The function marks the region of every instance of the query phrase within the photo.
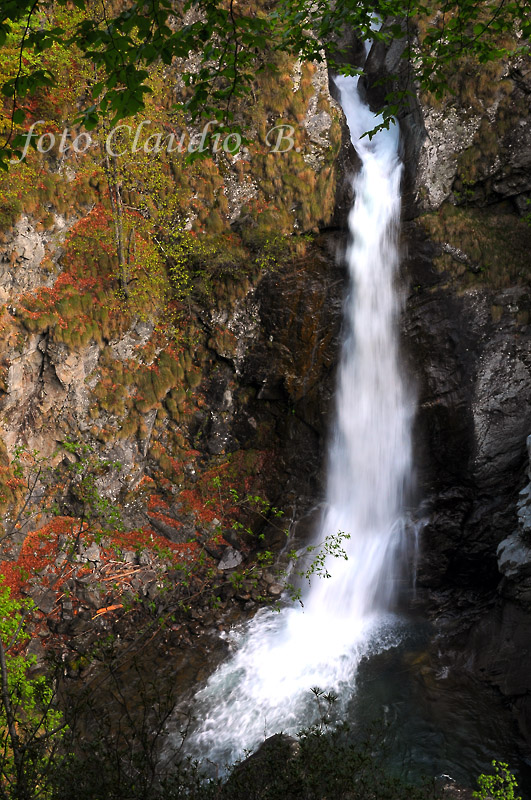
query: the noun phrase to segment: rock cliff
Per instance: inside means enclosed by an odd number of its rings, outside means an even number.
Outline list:
[[[420,513],[426,521],[422,537],[418,581],[427,591],[433,614],[451,618],[446,634],[458,638],[456,666],[469,668],[496,685],[514,704],[522,730],[529,739],[531,712],[531,679],[521,657],[529,651],[531,615],[528,591],[530,552],[525,542],[526,490],[527,451],[525,443],[531,429],[530,257],[531,237],[529,206],[531,195],[531,75],[529,62],[490,65],[483,74],[456,73],[459,86],[455,97],[440,103],[425,95],[401,119],[406,152],[416,154],[408,172],[404,233],[404,268],[410,288],[402,330],[409,371],[417,385],[418,409],[415,435]],[[454,609],[448,612],[448,597],[454,597]]]
[[[282,549],[288,529],[310,511],[321,493],[324,446],[333,389],[344,279],[336,238],[330,234],[342,162],[340,113],[329,93],[326,66],[281,60],[281,80],[266,71],[257,77],[257,104],[238,109],[240,123],[250,132],[247,150],[187,163],[185,153],[129,152],[109,170],[99,152],[29,154],[28,161],[1,179],[4,195],[0,210],[1,372],[0,395],[0,496],[5,532],[0,538],[1,572],[13,590],[34,598],[39,636],[32,645],[39,657],[58,647],[74,675],[78,660],[68,647],[71,637],[82,636],[86,647],[106,629],[132,635],[136,622],[127,623],[130,606],[181,609],[189,595],[201,598],[192,618],[186,618],[173,638],[179,642],[204,629],[198,621],[209,601],[203,588],[216,578],[221,609],[237,594],[237,605],[251,608],[261,593],[276,598],[281,590],[270,574],[260,590],[253,582],[239,587],[225,578],[256,550]],[[168,86],[176,76],[154,72],[150,125],[168,126]],[[128,241],[128,256],[119,265],[111,195],[122,203],[122,237]],[[48,121],[51,125],[67,125],[76,109],[73,101]],[[296,147],[275,153],[279,121]],[[202,132],[188,129],[191,141]]]

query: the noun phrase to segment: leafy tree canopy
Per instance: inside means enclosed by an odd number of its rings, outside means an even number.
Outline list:
[[[458,56],[469,55],[481,62],[497,59],[515,49],[528,51],[528,41],[531,36],[531,16],[527,0],[445,0],[433,3],[428,0],[303,0],[117,0],[0,0],[0,50],[15,38],[18,56],[13,74],[4,77],[2,91],[7,109],[7,121],[0,146],[0,167],[6,168],[10,157],[19,154],[24,137],[16,128],[25,122],[24,99],[44,88],[54,87],[55,75],[45,56],[57,45],[75,47],[92,69],[80,118],[89,131],[104,117],[112,124],[143,109],[149,67],[157,62],[173,65],[176,58],[185,83],[191,90],[184,107],[193,120],[203,116],[223,122],[231,119],[233,100],[247,93],[257,70],[272,66],[272,56],[276,50],[306,59],[322,61],[326,55],[332,67],[345,74],[354,69],[341,61],[341,33],[353,29],[362,37],[388,41],[399,38],[404,42],[404,53],[422,86],[440,95],[447,88],[446,71]],[[386,21],[380,31],[373,31],[374,15]]]

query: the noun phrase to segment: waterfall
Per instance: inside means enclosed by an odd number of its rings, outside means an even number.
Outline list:
[[[396,286],[398,261],[397,240],[400,205],[401,165],[398,156],[398,126],[394,124],[371,139],[359,137],[380,121],[360,99],[355,77],[336,78],[354,146],[363,165],[353,182],[355,201],[349,217],[351,240],[346,256],[352,284],[345,306],[345,333],[338,376],[336,428],[329,450],[328,481],[325,511],[315,545],[340,532],[349,536],[341,541],[348,558],[332,558],[326,563],[331,578],[314,577],[303,595],[304,605],[287,606],[279,614],[263,608],[250,623],[231,634],[232,656],[214,672],[196,697],[193,713],[200,722],[187,743],[192,754],[221,764],[233,761],[267,737],[279,731],[295,732],[311,721],[313,699],[309,690],[316,685],[325,691],[334,690],[345,704],[352,695],[359,661],[366,655],[393,645],[397,640],[395,619],[391,614],[404,550],[403,498],[410,472],[411,455],[410,432],[411,406],[401,379],[397,348],[397,317],[401,306]]]

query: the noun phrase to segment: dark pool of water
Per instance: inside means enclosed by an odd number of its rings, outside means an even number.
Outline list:
[[[359,667],[356,691],[348,707],[347,716],[353,725],[380,725],[386,748],[385,759],[395,774],[405,779],[416,780],[421,776],[449,775],[461,785],[475,788],[476,777],[483,772],[492,772],[491,760],[507,761],[517,776],[522,796],[531,799],[531,762],[526,762],[515,722],[503,699],[495,689],[477,681],[457,667],[448,666],[448,657],[440,659],[434,645],[433,630],[426,624],[412,622],[407,625],[400,645],[363,661]]]

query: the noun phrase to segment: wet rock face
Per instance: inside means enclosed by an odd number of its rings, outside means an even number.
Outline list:
[[[527,279],[530,228],[520,216],[528,195],[531,157],[531,117],[529,113],[528,63],[489,65],[483,77],[460,78],[458,94],[440,103],[425,95],[408,103],[399,116],[404,161],[403,268],[410,286],[403,326],[405,369],[416,386],[418,405],[415,434],[419,501],[427,523],[423,535],[419,582],[430,587],[466,584],[494,591],[500,579],[496,556],[497,546],[516,529],[516,496],[522,484],[526,457],[525,441],[531,429],[531,413],[528,402],[531,389],[531,347],[528,326],[531,302]],[[392,74],[399,88],[407,78],[407,65],[400,62],[400,51],[379,44],[373,47],[367,63],[366,94],[373,109],[380,108]]]
[[[462,649],[467,662],[466,669],[471,670],[494,685],[510,702],[521,732],[528,743],[531,739],[531,675],[528,657],[531,638],[531,615],[515,602],[507,601],[481,618],[477,624],[473,625],[463,643]]]
[[[275,446],[276,456],[275,468],[279,476],[278,493],[295,518],[305,513],[322,495],[324,451],[331,413],[345,277],[339,256],[337,236],[323,235],[302,263],[266,274],[253,292],[238,309],[234,320],[227,321],[227,326],[238,330],[238,347],[229,352],[211,338],[211,346],[215,348],[221,363],[210,375],[208,395],[209,417],[203,421],[206,446],[209,452],[242,448]]]
[[[515,309],[530,304],[529,292],[521,286],[496,292],[485,285],[457,293],[447,277],[433,269],[433,246],[414,224],[406,233],[413,242],[407,264],[412,284],[405,324],[406,350],[417,368],[418,392],[417,441],[419,489],[427,504],[429,519],[424,536],[420,580],[430,585],[448,582],[459,584],[464,578],[474,584],[495,587],[499,577],[496,566],[496,549],[500,541],[514,530],[516,522],[515,501],[524,466],[526,437],[531,429],[531,410],[527,401],[531,390],[531,348],[526,323],[522,324]]]
[[[526,542],[531,543],[531,435],[527,439],[527,446],[529,461],[529,468],[527,474],[530,480],[520,493],[517,506],[519,531]]]
[[[531,186],[531,119],[529,111],[529,65],[500,65],[498,78],[484,82],[474,97],[463,83],[458,98],[438,106],[425,98],[400,118],[405,153],[408,159],[405,172],[404,270],[409,286],[403,329],[405,368],[416,386],[418,409],[414,433],[420,514],[424,518],[417,584],[425,588],[434,617],[449,612],[461,631],[458,635],[441,626],[439,645],[453,653],[460,667],[494,685],[509,701],[525,739],[531,739],[531,687],[527,656],[531,635],[531,540],[529,536],[529,499],[527,438],[531,431],[531,362],[529,266],[529,225],[525,218]],[[382,59],[371,66],[376,75],[385,70]]]

